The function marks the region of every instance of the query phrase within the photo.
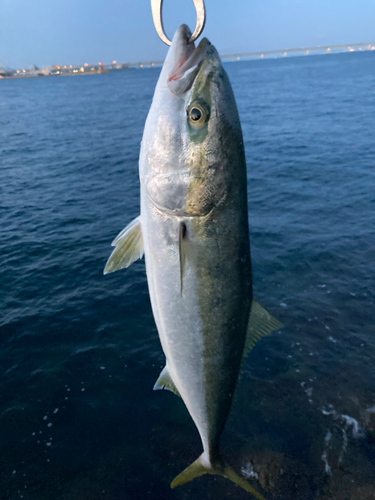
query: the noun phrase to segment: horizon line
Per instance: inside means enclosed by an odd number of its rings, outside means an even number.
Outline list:
[[[292,53],[298,53],[303,52],[307,55],[311,52],[321,51],[324,50],[329,52],[333,50],[347,49],[349,52],[356,47],[363,47],[368,46],[369,48],[365,51],[375,50],[375,42],[356,42],[358,43],[346,44],[336,44],[306,47],[283,49],[277,49],[261,51],[247,52],[242,52],[227,54],[220,54],[220,59],[236,59],[254,57],[261,57],[281,54],[286,55]],[[132,61],[121,63],[114,62],[110,63],[103,63],[104,66],[109,66],[116,64],[134,66],[140,66],[161,65],[164,63],[164,59],[162,60]],[[87,63],[83,63],[81,64],[71,64],[76,67],[88,64]],[[102,63],[92,63],[87,65],[94,66]],[[48,66],[40,66],[45,67],[56,66],[56,64],[51,64]],[[37,65],[33,64],[29,67]],[[9,67],[7,69],[15,69]]]

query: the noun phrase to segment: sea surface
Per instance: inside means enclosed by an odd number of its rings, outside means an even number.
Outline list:
[[[221,477],[205,476],[172,491],[169,482],[202,453],[198,433],[182,401],[171,393],[151,390],[165,362],[150,305],[143,259],[124,271],[102,276],[112,239],[139,213],[138,157],[143,128],[160,70],[152,68],[99,75],[0,81],[0,500],[152,500],[250,499],[249,495]],[[225,458],[269,500],[373,500],[375,496],[375,53],[367,52],[225,63],[235,94],[242,124],[247,157],[250,234],[256,299],[286,326],[261,340],[247,358],[221,445]]]

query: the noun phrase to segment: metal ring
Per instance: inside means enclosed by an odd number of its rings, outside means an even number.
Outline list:
[[[166,35],[164,31],[163,23],[162,18],[162,10],[163,0],[151,0],[151,7],[153,20],[156,31],[161,40],[170,47],[172,43]],[[196,28],[191,36],[188,41],[188,43],[193,43],[201,34],[204,28],[206,19],[206,14],[204,0],[193,0],[194,5],[196,10],[197,18]]]

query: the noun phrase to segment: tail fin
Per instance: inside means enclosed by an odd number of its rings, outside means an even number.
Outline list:
[[[200,457],[175,478],[171,484],[171,488],[177,487],[205,474],[216,474],[225,477],[252,495],[259,500],[265,500],[265,498],[259,493],[242,477],[238,476],[236,472],[228,465],[223,462],[223,464],[216,467],[211,465],[205,465],[206,460],[202,460],[203,456],[202,454]]]

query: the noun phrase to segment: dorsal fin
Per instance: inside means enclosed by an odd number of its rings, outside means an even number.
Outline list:
[[[121,231],[117,237],[113,240],[112,245],[116,247],[111,254],[107,262],[104,270],[104,274],[111,273],[120,269],[127,268],[136,260],[142,258],[144,252],[143,247],[143,241],[140,217],[136,217],[126,228]]]

